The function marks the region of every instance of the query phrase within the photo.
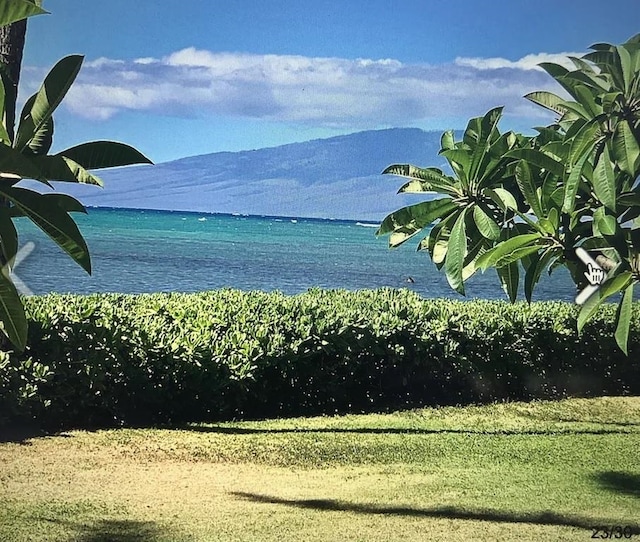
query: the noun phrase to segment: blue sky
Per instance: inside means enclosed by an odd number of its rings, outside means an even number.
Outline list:
[[[244,150],[364,130],[398,126],[415,126],[427,129],[463,128],[468,117],[481,115],[493,106],[505,105],[503,128],[522,130],[550,122],[551,118],[522,99],[523,93],[540,89],[557,90],[548,77],[534,66],[541,61],[562,61],[563,53],[583,54],[594,41],[621,42],[640,31],[640,11],[637,0],[610,0],[606,3],[587,0],[515,0],[509,4],[493,0],[456,1],[214,0],[45,0],[44,6],[51,14],[30,19],[23,67],[22,98],[35,91],[46,71],[61,57],[77,52],[86,56],[82,72],[56,117],[55,147],[59,149],[90,139],[113,139],[131,143],[157,162],[208,152]]]

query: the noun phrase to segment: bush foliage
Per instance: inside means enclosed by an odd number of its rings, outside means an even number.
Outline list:
[[[628,358],[616,346],[614,335],[615,306],[605,304],[578,336],[576,330],[577,307],[567,303],[541,302],[531,304],[482,301],[425,300],[406,290],[383,289],[357,292],[315,290],[296,296],[272,293],[223,290],[197,294],[93,295],[51,295],[24,299],[29,322],[29,345],[25,352],[0,352],[0,423],[33,420],[46,427],[142,424],[385,410],[427,405],[610,394],[640,393],[640,311],[634,311]]]

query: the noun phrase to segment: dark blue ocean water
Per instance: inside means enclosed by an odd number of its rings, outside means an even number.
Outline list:
[[[111,292],[133,293],[167,291],[193,292],[229,287],[245,290],[281,291],[288,294],[301,293],[312,287],[347,289],[351,290],[382,287],[408,288],[426,297],[464,298],[451,290],[443,273],[437,270],[426,253],[416,251],[418,239],[394,250],[389,250],[386,238],[375,238],[376,225],[342,221],[245,216],[211,215],[197,213],[90,208],[88,215],[74,214],[90,249],[94,273],[89,276],[38,229],[25,219],[18,220],[21,246],[31,240],[35,245],[34,251],[14,269],[17,276],[35,294],[51,292],[74,293]],[[564,270],[558,270],[550,277],[544,276],[535,293],[536,300],[552,299],[572,301],[575,295],[574,286]],[[507,299],[492,271],[472,277],[467,286],[467,298]]]

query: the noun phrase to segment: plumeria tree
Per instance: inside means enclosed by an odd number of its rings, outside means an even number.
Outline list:
[[[523,273],[525,296],[529,302],[542,273],[562,266],[568,269],[578,289],[585,286],[585,268],[576,251],[581,248],[588,252],[607,274],[599,290],[583,304],[578,317],[579,332],[604,300],[619,294],[615,339],[626,354],[634,288],[640,278],[640,34],[619,45],[596,43],[582,58],[570,58],[573,70],[550,62],[539,65],[565,89],[566,97],[543,91],[530,93],[525,98],[556,113],[556,121],[531,137],[497,130],[501,107],[469,122],[461,141],[455,141],[452,131],[443,134],[440,153],[448,161],[452,175],[435,168],[422,168],[409,165],[392,165],[383,172],[408,178],[400,192],[435,193],[442,196],[400,209],[385,218],[377,234],[389,236],[390,245],[394,248],[427,228],[429,233],[420,241],[419,249],[427,250],[439,269],[444,268],[450,286],[464,295],[464,282],[478,270],[495,269],[510,300],[515,302]]]
[[[102,181],[92,171],[97,169],[152,162],[137,150],[125,144],[111,141],[96,141],[81,144],[50,155],[53,140],[54,126],[53,114],[72,85],[81,68],[83,56],[73,55],[62,59],[53,67],[36,93],[27,99],[19,116],[15,114],[15,66],[0,63],[0,117],[3,121],[0,125],[0,259],[3,265],[0,275],[0,321],[3,332],[16,348],[25,349],[27,337],[27,323],[21,299],[11,278],[10,269],[18,251],[19,241],[13,219],[26,216],[43,231],[88,273],[92,273],[90,255],[85,241],[70,213],[86,211],[82,204],[70,196],[54,190],[42,193],[19,186],[21,179],[37,180],[50,189],[56,181],[102,185]],[[45,13],[37,0],[1,0],[0,5],[0,27],[13,24],[34,15]]]

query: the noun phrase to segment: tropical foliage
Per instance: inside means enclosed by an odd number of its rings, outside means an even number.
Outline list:
[[[91,272],[90,255],[84,239],[70,213],[75,212],[86,212],[80,202],[70,196],[52,191],[41,193],[17,185],[21,179],[39,180],[46,188],[53,188],[49,181],[61,181],[99,185],[103,182],[90,170],[139,163],[151,163],[140,152],[125,144],[108,141],[98,141],[81,144],[54,154],[49,154],[53,141],[54,124],[53,114],[74,82],[83,61],[83,56],[73,55],[60,60],[47,75],[39,90],[26,101],[17,122],[17,130],[7,122],[7,109],[16,105],[5,65],[0,67],[0,117],[4,120],[0,125],[0,258],[4,265],[0,277],[0,319],[3,331],[16,348],[24,349],[27,337],[27,322],[20,297],[10,275],[10,268],[19,249],[18,236],[14,223],[15,217],[28,217],[87,272]],[[29,0],[4,0],[0,5],[0,26],[44,12],[38,4]]]
[[[578,310],[572,303],[544,302],[511,304],[501,301],[425,300],[409,290],[329,291],[316,289],[293,297],[277,293],[219,290],[194,294],[166,293],[135,295],[55,295],[26,297],[26,310],[30,323],[26,352],[0,353],[0,423],[28,419],[45,425],[138,424],[237,418],[274,417],[397,409],[429,404],[460,404],[489,401],[640,393],[640,320],[637,311],[632,320],[631,356],[626,364],[612,337],[615,308],[609,305],[590,321],[579,340],[575,327]]]
[[[410,165],[391,165],[383,173],[403,176],[408,179],[399,192],[434,193],[443,196],[400,209],[385,218],[377,234],[389,234],[390,246],[396,247],[427,228],[429,233],[420,241],[419,250],[427,250],[438,268],[444,268],[450,286],[464,295],[464,282],[476,271],[495,267],[511,302],[516,300],[523,270],[524,274],[524,293],[529,302],[543,271],[566,266],[578,288],[585,286],[585,268],[575,253],[578,247],[588,250],[607,273],[597,295],[592,295],[581,308],[577,324],[580,331],[605,299],[620,293],[615,339],[626,353],[634,287],[640,280],[640,89],[640,33],[621,45],[595,44],[583,58],[570,58],[574,69],[546,62],[540,66],[561,85],[566,97],[543,91],[530,93],[525,98],[554,112],[558,116],[552,125],[536,129],[537,135],[529,137],[511,132],[501,134],[497,127],[502,111],[500,107],[470,121],[460,141],[456,141],[452,132],[443,134],[440,154],[448,161],[452,174],[433,168],[421,168]]]

